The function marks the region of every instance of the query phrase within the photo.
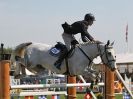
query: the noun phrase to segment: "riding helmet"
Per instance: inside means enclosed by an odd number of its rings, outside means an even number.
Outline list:
[[[95,21],[95,18],[93,14],[89,13],[85,15],[84,20],[88,21],[89,20]]]

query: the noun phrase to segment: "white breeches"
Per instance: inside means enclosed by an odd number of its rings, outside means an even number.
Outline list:
[[[73,35],[65,33],[64,34],[63,32],[62,37],[68,50],[72,49],[71,48],[71,42],[76,39],[75,38]]]

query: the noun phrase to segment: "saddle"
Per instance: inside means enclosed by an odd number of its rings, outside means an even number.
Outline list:
[[[73,54],[75,47],[76,44],[79,44],[77,40],[73,40],[71,43],[71,47],[72,46],[70,50],[67,50],[67,49],[66,45],[61,42],[57,42],[57,45],[56,43],[55,48],[59,49],[62,53],[67,53],[66,54],[65,58],[67,58],[71,56]],[[66,52],[64,52],[64,51],[65,51]]]
[[[55,48],[59,49],[60,50],[67,49],[67,47],[61,42],[57,42],[57,45],[56,43]]]
[[[67,47],[65,47],[67,46],[60,42],[56,42],[58,43],[52,48],[50,52],[52,52],[53,48],[54,49],[56,53],[57,52],[59,53],[54,54],[58,56],[58,59],[54,64],[57,69],[61,70],[61,65],[63,60],[65,59],[67,70],[64,74],[70,74],[69,71],[68,62],[68,58],[71,57],[74,51],[75,47],[76,46],[72,45],[72,48],[68,51]],[[75,41],[72,43],[75,44]],[[54,53],[50,54],[52,55]]]
[[[72,50],[76,47],[70,49],[69,52],[66,46],[62,43],[61,42],[57,42],[57,45],[56,43],[55,48],[59,49],[60,51],[59,58],[58,59],[54,64],[56,67],[57,68],[60,70],[61,68],[62,61],[65,59],[67,70],[64,74],[70,74],[69,71],[68,63],[68,59],[74,50]]]
[[[57,42],[57,44],[53,47],[50,49],[50,54],[53,56],[58,57],[63,53],[68,53],[67,47],[62,43],[61,42]]]

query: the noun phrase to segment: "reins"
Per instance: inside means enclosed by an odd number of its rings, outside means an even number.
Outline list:
[[[89,61],[89,66],[92,62],[92,59],[88,56],[80,46],[78,46],[78,47],[82,53],[86,56]]]

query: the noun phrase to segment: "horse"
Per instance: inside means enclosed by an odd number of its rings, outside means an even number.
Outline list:
[[[61,69],[56,68],[54,65],[54,64],[58,57],[58,55],[56,56],[52,55],[51,52],[52,48],[55,46],[46,44],[29,42],[22,43],[17,46],[16,47],[13,51],[11,55],[11,61],[12,65],[16,68],[14,74],[15,75],[19,75],[20,73],[21,66],[19,65],[22,65],[30,71],[36,74],[42,72],[44,72],[45,69],[52,70],[50,71],[55,72],[58,74],[62,74],[74,76],[77,75],[81,75],[87,77],[97,77],[90,72],[89,72],[87,68],[90,67],[93,61],[93,59],[99,56],[100,56],[103,64],[105,64],[105,66],[108,66],[113,72],[116,68],[116,60],[115,53],[113,47],[113,43],[110,43],[110,41],[108,41],[107,44],[95,42],[87,42],[75,45],[74,49],[69,57],[67,57],[67,60],[64,59],[61,65]],[[58,52],[58,50],[55,51]]]

